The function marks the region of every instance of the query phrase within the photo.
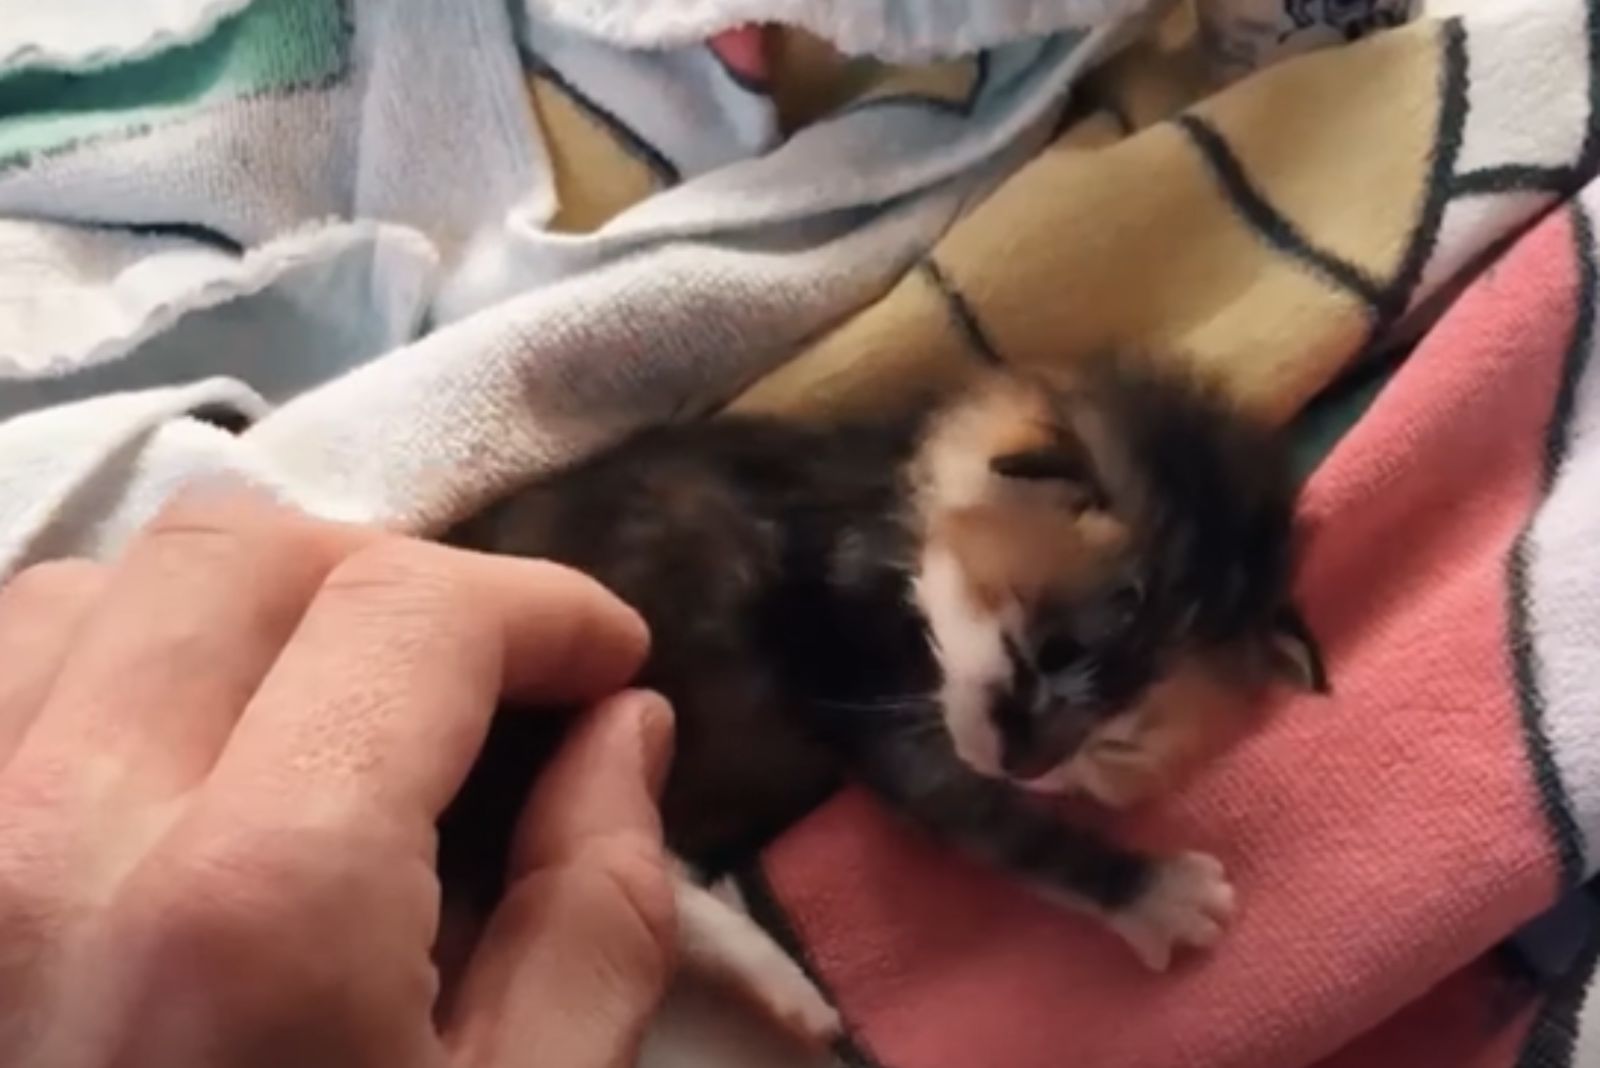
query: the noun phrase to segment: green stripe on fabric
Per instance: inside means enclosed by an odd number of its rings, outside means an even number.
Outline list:
[[[256,0],[238,14],[222,22],[205,39],[137,61],[84,73],[30,70],[0,77],[0,167],[104,137],[152,127],[199,105],[270,92],[280,92],[328,83],[343,73],[348,53],[349,35],[342,0]]]

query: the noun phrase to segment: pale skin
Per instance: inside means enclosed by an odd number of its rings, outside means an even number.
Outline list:
[[[0,1005],[0,1065],[60,1068],[169,1068],[270,1065],[621,1068],[634,1064],[642,1031],[671,971],[675,916],[655,799],[671,750],[671,715],[659,697],[622,691],[646,655],[647,632],[636,615],[586,578],[551,565],[477,556],[377,532],[313,521],[241,490],[188,492],[108,565],[66,561],[34,567],[0,589]],[[502,693],[529,705],[578,704],[593,708],[536,789],[517,831],[508,895],[483,932],[467,932],[449,967],[436,967],[441,891],[434,871],[435,821],[469,769]]]

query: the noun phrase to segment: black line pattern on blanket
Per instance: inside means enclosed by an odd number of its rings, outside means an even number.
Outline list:
[[[732,876],[751,918],[769,934],[798,964],[829,1001],[837,1006],[833,993],[822,979],[810,957],[808,950],[772,889],[760,861],[756,860],[740,868]],[[832,1051],[845,1068],[885,1068],[885,1064],[867,1050],[852,1034],[847,1021],[845,1032],[835,1043]]]
[[[1445,211],[1451,198],[1455,171],[1464,138],[1466,120],[1470,109],[1468,59],[1466,31],[1461,19],[1449,19],[1442,23],[1438,32],[1441,47],[1438,116],[1421,210],[1407,239],[1406,250],[1393,278],[1379,298],[1379,319],[1372,334],[1375,339],[1383,338],[1409,308],[1427,266],[1435,252]]]
[[[1516,1063],[1516,1068],[1586,1068],[1575,1064],[1574,1055],[1579,1034],[1579,1017],[1600,964],[1600,931],[1591,931],[1579,956],[1568,973],[1560,978],[1537,1013]]]
[[[1438,116],[1420,208],[1407,238],[1404,252],[1392,278],[1384,283],[1364,269],[1316,245],[1305,236],[1260,193],[1220,132],[1196,115],[1180,115],[1177,122],[1199,148],[1227,196],[1253,228],[1273,246],[1359,298],[1370,311],[1369,345],[1382,340],[1406,313],[1437,246],[1445,210],[1455,192],[1454,176],[1470,107],[1466,31],[1460,19],[1448,19],[1440,23],[1440,84],[1438,90]]]
[[[1600,0],[1588,0],[1585,10],[1588,81],[1588,110],[1585,133],[1577,159],[1570,165],[1554,166],[1530,164],[1508,164],[1479,168],[1455,177],[1452,196],[1466,196],[1521,192],[1542,192],[1563,197],[1573,195],[1600,170]]]
[[[1563,888],[1575,887],[1582,879],[1584,864],[1581,833],[1554,759],[1552,747],[1542,728],[1547,708],[1539,683],[1541,669],[1531,627],[1532,600],[1528,584],[1532,530],[1568,450],[1577,386],[1588,368],[1595,341],[1597,270],[1592,222],[1584,210],[1575,204],[1571,209],[1579,273],[1579,287],[1572,340],[1563,362],[1562,374],[1547,428],[1542,461],[1540,497],[1514,543],[1507,564],[1510,653],[1526,749],[1552,840]]]
[[[1251,227],[1272,247],[1303,264],[1325,279],[1358,298],[1376,317],[1383,299],[1383,285],[1368,272],[1340,257],[1318,247],[1277,210],[1256,187],[1220,132],[1199,116],[1184,114],[1175,120],[1201,153],[1226,197]]]
[[[150,222],[128,223],[91,219],[77,220],[77,225],[86,229],[125,233],[138,237],[163,238],[187,241],[197,246],[204,246],[232,255],[243,255],[247,248],[246,244],[220,229],[194,222]]]
[[[931,285],[944,301],[950,318],[972,353],[987,364],[998,365],[1004,362],[969,303],[932,256],[924,256],[915,270]]]
[[[583,111],[608,130],[624,150],[651,170],[662,187],[676,186],[681,180],[681,170],[662,151],[641,136],[616,115],[589,97],[539,56],[524,51],[523,58],[526,71],[530,76],[542,78],[553,85]]]
[[[1577,168],[1563,167],[1555,168],[1537,165],[1508,164],[1475,169],[1458,176],[1452,183],[1451,198],[1521,193],[1542,193],[1562,198],[1575,194],[1584,183]]]

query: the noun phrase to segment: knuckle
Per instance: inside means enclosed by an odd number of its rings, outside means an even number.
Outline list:
[[[0,779],[0,848],[14,848],[19,841],[32,841],[36,833],[61,834],[73,828],[60,826],[82,775],[82,768],[66,755],[32,753],[8,762]]]
[[[180,962],[202,981],[216,977],[212,972],[244,968],[258,973],[271,968],[280,951],[282,936],[296,930],[300,906],[294,890],[297,881],[258,856],[246,856],[235,850],[212,850],[173,858],[131,887],[120,913],[122,931],[137,942],[129,951],[148,956],[153,962]]]
[[[11,873],[0,870],[0,944],[5,947],[0,956],[0,983],[12,998],[27,995],[32,984],[41,980],[48,971],[51,958],[58,952],[66,936],[63,910],[60,902],[28,882],[12,878]]]
[[[54,837],[41,834],[38,827],[20,825],[23,821],[12,818],[0,820],[0,946],[6,947],[0,957],[17,961],[34,956],[58,939],[70,901]]]
[[[677,958],[678,926],[673,886],[660,851],[617,835],[592,844],[579,855],[554,866],[527,873],[509,887],[496,912],[509,928],[543,936],[583,940],[589,957],[636,993],[660,992],[673,970]]]
[[[639,835],[616,835],[596,845],[595,870],[603,875],[613,888],[616,895],[663,954],[670,954],[676,943],[677,921],[674,892],[670,875],[661,849]]]
[[[373,614],[432,617],[469,620],[475,617],[470,589],[459,569],[453,566],[447,549],[399,537],[387,538],[355,552],[336,565],[324,583],[321,596],[350,602]]]

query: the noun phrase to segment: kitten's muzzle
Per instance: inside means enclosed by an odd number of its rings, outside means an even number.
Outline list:
[[[1057,707],[1051,715],[1035,722],[1029,731],[1002,731],[1000,765],[1006,777],[1023,783],[1046,776],[1075,755],[1087,740],[1091,727],[1091,718],[1073,709]]]
[[[1055,769],[1066,757],[1057,757],[1052,753],[1041,749],[1019,753],[1008,750],[1002,758],[1002,769],[1007,777],[1024,783],[1043,777]]]

